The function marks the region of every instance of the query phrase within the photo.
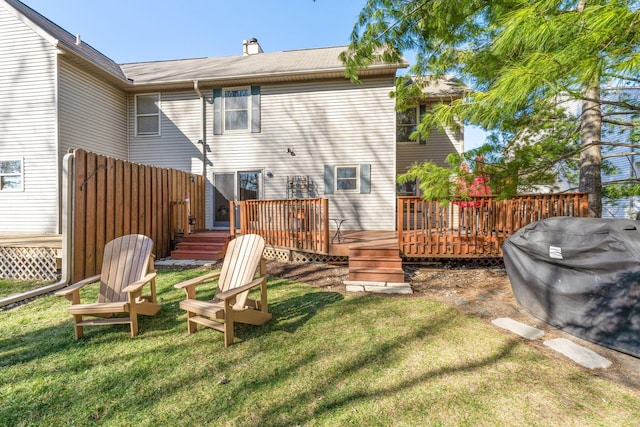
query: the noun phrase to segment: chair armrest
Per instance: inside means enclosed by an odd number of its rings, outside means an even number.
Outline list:
[[[101,275],[99,274],[84,279],[80,281],[66,287],[54,293],[55,296],[66,296],[73,292],[77,291],[88,284],[94,283],[100,280]]]
[[[209,280],[220,276],[221,272],[212,272],[214,273],[209,273],[202,276],[197,277],[174,285],[174,288],[179,289],[183,289],[191,286],[195,286],[200,284],[207,280]]]
[[[124,292],[129,293],[134,292],[138,290],[144,286],[144,285],[152,280],[157,276],[157,272],[151,272],[141,279],[135,282],[130,284],[121,290]]]
[[[258,286],[268,277],[265,275],[259,277],[244,285],[222,292],[215,294],[216,298],[223,300],[227,300],[231,298],[235,298],[239,294],[246,291]]]
[[[179,289],[184,289],[187,299],[196,299],[196,294],[195,287],[200,284],[206,281],[220,276],[221,272],[219,271],[206,274],[174,285],[174,288]]]

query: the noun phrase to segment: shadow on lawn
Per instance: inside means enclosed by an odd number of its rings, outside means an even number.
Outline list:
[[[349,383],[349,378],[357,377],[360,372],[370,370],[386,370],[404,361],[404,349],[430,337],[436,338],[452,327],[452,321],[460,315],[454,310],[449,310],[444,314],[425,318],[423,322],[408,331],[387,339],[375,338],[376,344],[369,343],[350,359],[344,359],[337,369],[327,369],[321,380],[311,384],[303,391],[292,393],[287,400],[277,405],[270,405],[261,412],[256,414],[257,419],[268,420],[269,425],[303,425],[323,415],[342,408],[351,406],[360,401],[374,401],[378,398],[409,390],[418,385],[433,379],[463,372],[470,372],[483,367],[492,365],[511,354],[518,341],[512,340],[484,357],[436,368],[430,371],[419,374],[409,371],[404,375],[394,378],[388,385],[363,387],[351,393],[336,393],[336,385]],[[268,388],[280,383],[285,384],[299,375],[313,365],[323,365],[322,359],[327,355],[321,351],[302,351],[297,360],[290,360],[270,378],[265,378],[263,382],[256,381],[245,386],[248,390],[258,391],[263,388]],[[353,310],[370,310],[372,303],[380,302],[373,297],[365,297],[348,301],[340,307],[344,313]],[[328,346],[324,351],[339,352],[339,347]],[[372,322],[385,321],[375,318]],[[290,414],[283,419],[282,414]],[[315,407],[311,402],[318,402]]]
[[[78,419],[79,423],[110,420],[118,410],[146,411],[157,407],[159,390],[164,400],[173,395],[181,396],[187,389],[199,396],[170,409],[171,416],[181,416],[195,423],[214,420],[234,412],[249,413],[255,424],[280,425],[302,425],[332,412],[363,401],[374,401],[380,397],[409,390],[419,384],[442,376],[471,371],[492,364],[509,355],[518,341],[512,340],[486,356],[417,373],[410,371],[386,385],[348,388],[338,394],[336,386],[376,369],[389,369],[405,361],[407,346],[422,346],[425,339],[438,339],[455,324],[459,315],[457,311],[439,309],[407,322],[399,321],[397,333],[377,334],[375,329],[378,322],[393,321],[403,312],[389,313],[385,298],[373,297],[345,298],[342,294],[314,290],[286,281],[274,280],[270,309],[275,317],[265,327],[249,326],[238,328],[249,341],[223,349],[221,334],[215,333],[215,340],[186,335],[186,319],[178,308],[164,309],[160,324],[142,323],[140,339],[146,341],[144,332],[164,328],[166,335],[184,335],[184,339],[163,343],[163,337],[153,337],[161,344],[124,353],[113,347],[113,343],[131,339],[120,331],[112,333],[109,326],[96,328],[99,332],[86,339],[74,341],[72,321],[0,340],[3,355],[0,366],[24,363],[59,352],[72,351],[105,351],[104,357],[66,361],[52,371],[43,364],[42,369],[47,375],[69,377],[98,365],[118,368],[103,370],[89,382],[83,383],[81,391],[75,390],[54,394],[41,410],[68,405],[70,393],[86,396],[100,396],[82,404],[88,406],[78,412],[89,419]],[[325,337],[306,337],[326,328],[324,317],[357,323],[367,321],[367,314],[374,316],[363,328],[371,332],[371,340],[361,347],[352,343],[350,332],[333,331]],[[249,412],[244,404],[262,393],[268,394],[275,388],[288,387],[292,381],[300,385],[300,378],[308,378],[308,371],[321,370],[305,387],[295,387],[282,402],[261,406]],[[305,334],[301,337],[287,336],[283,343],[291,347],[284,353],[267,341],[274,331]],[[157,375],[158,365],[163,363],[164,354],[176,365],[166,377]],[[231,383],[219,389],[213,389],[223,373],[232,374]],[[137,386],[137,392],[132,395],[120,387],[124,378],[131,380],[127,387]],[[243,377],[241,369],[258,368],[262,372],[257,376]],[[321,316],[307,330],[297,331],[315,316]],[[352,357],[340,354],[343,345]],[[204,418],[193,420],[194,414],[201,414]],[[24,371],[25,376],[34,374]]]
[[[311,292],[306,294],[289,298],[277,300],[270,304],[270,310],[276,322],[270,330],[279,330],[291,333],[295,331],[309,321],[319,311],[323,309],[327,306],[343,300],[345,298],[340,293],[326,292]]]
[[[72,349],[81,349],[110,342],[117,342],[123,340],[142,340],[151,335],[157,336],[159,332],[170,333],[174,331],[187,336],[186,315],[179,307],[179,302],[184,299],[183,292],[170,286],[161,286],[157,293],[162,308],[156,316],[139,316],[139,335],[133,339],[129,335],[129,325],[90,326],[85,328],[85,336],[79,340],[75,340],[73,334],[73,318],[69,315],[67,320],[54,326],[45,327],[20,334],[0,338],[0,367],[29,362],[56,353]],[[268,334],[272,331],[280,330],[291,333],[303,325],[319,311],[328,305],[344,299],[341,294],[316,291],[308,293],[309,289],[282,279],[270,278],[269,290],[275,295],[269,295],[269,309],[274,318],[265,326],[236,324],[236,335],[239,339],[246,340]],[[68,304],[60,299],[61,304],[57,304],[55,309],[66,310]],[[222,336],[216,333],[212,336],[217,340],[222,341]],[[214,289],[212,285],[208,295],[212,298]]]

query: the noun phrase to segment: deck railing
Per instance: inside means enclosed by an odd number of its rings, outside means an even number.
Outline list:
[[[254,233],[263,236],[267,244],[278,247],[301,250],[314,253],[329,254],[328,199],[287,199],[285,200],[258,200],[240,201],[232,203],[231,210],[232,214],[230,231],[232,235],[238,233],[243,234]],[[239,230],[236,225],[234,204],[238,206],[239,213]]]
[[[588,216],[587,193],[567,193],[565,194],[546,194],[526,195],[507,200],[497,200],[492,197],[480,197],[443,205],[436,202],[425,201],[418,197],[399,197],[397,205],[397,218],[398,242],[401,253],[406,257],[502,257],[502,243],[518,229],[535,221],[554,216]]]

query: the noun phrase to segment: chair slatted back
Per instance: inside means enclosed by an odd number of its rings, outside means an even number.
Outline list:
[[[237,237],[229,242],[220,275],[218,285],[219,291],[226,291],[248,283],[253,279],[260,264],[265,245],[265,241],[261,236],[253,234],[248,234]],[[249,292],[248,291],[239,295],[236,300],[235,308],[240,309],[244,306]]]
[[[122,292],[123,288],[143,278],[147,273],[150,259],[153,247],[153,243],[152,239],[146,236],[138,234],[132,234],[119,237],[107,243],[105,247],[102,267],[101,272],[101,279],[100,292],[98,300],[99,303],[111,302],[119,302],[126,301],[128,297],[127,294]]]

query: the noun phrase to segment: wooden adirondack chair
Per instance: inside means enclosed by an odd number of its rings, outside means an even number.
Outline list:
[[[153,316],[159,311],[160,307],[157,303],[155,281],[156,274],[152,254],[153,242],[149,237],[142,235],[125,235],[109,242],[105,245],[101,274],[89,277],[57,292],[56,296],[64,296],[73,303],[67,310],[74,318],[75,338],[79,340],[83,335],[85,326],[119,324],[129,324],[132,337],[138,335],[138,314]],[[87,304],[80,304],[80,289],[89,284],[100,283],[99,297],[97,303]],[[142,295],[143,286],[150,282],[150,295]],[[117,317],[121,313],[128,313],[127,317]],[[83,316],[92,316],[84,320]]]
[[[187,299],[180,303],[180,307],[188,313],[188,330],[190,334],[197,331],[197,324],[210,327],[224,333],[225,348],[232,344],[234,339],[234,322],[256,325],[260,325],[265,323],[273,317],[268,311],[267,298],[267,279],[264,259],[262,256],[265,244],[264,240],[261,236],[248,234],[240,236],[229,242],[221,271],[208,274],[177,284],[175,288],[185,290]],[[196,300],[196,286],[218,277],[218,286],[213,300],[209,301]],[[248,294],[251,289],[260,286],[261,294],[260,301],[249,299]],[[255,278],[257,269],[260,275]]]

